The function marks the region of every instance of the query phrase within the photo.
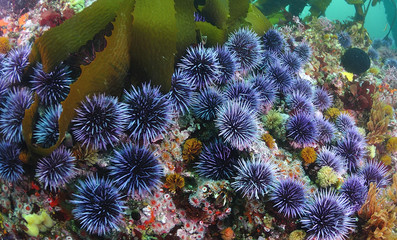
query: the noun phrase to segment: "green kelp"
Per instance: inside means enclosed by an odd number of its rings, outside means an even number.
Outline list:
[[[59,139],[55,145],[47,149],[32,145],[32,131],[40,100],[37,95],[30,109],[26,110],[25,117],[23,121],[23,134],[30,152],[40,155],[47,155],[60,145],[71,122],[75,115],[75,110],[86,96],[96,93],[104,93],[116,96],[120,96],[124,87],[130,84],[138,85],[142,82],[149,81],[154,85],[160,85],[163,92],[167,92],[171,84],[171,79],[176,63],[184,53],[188,46],[206,40],[206,46],[212,46],[225,41],[229,33],[243,25],[251,26],[261,36],[271,25],[259,10],[250,4],[248,0],[237,1],[231,0],[208,0],[199,4],[192,0],[99,0],[59,26],[51,29],[43,34],[40,38],[36,39],[29,59],[32,67],[38,62],[43,63],[43,69],[48,72],[75,53],[79,52],[88,42],[93,40],[97,34],[105,29],[112,22],[113,28],[111,34],[105,36],[106,46],[103,51],[97,52],[94,60],[87,65],[81,67],[81,74],[71,86],[70,94],[62,103],[63,111],[59,120]],[[196,11],[202,14],[209,22],[195,22],[194,15]]]

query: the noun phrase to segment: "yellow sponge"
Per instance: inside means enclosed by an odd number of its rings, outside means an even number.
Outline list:
[[[29,214],[27,215],[23,214],[23,218],[26,220],[27,224],[26,226],[28,230],[26,232],[29,236],[36,237],[39,235],[39,232],[43,232],[48,230],[48,228],[51,228],[55,223],[47,213],[48,212],[43,211],[39,214],[41,215],[35,214]]]

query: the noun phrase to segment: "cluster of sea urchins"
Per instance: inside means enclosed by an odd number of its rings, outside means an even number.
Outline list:
[[[206,143],[193,168],[200,177],[217,180],[226,179],[232,181],[232,186],[240,196],[250,199],[260,199],[267,195],[274,208],[286,218],[299,218],[310,239],[344,239],[354,226],[352,214],[363,204],[369,182],[375,182],[380,188],[387,184],[387,170],[381,163],[369,162],[364,165],[365,142],[350,116],[342,114],[334,122],[318,116],[332,105],[332,96],[323,88],[315,87],[308,81],[300,77],[301,68],[311,58],[311,47],[305,42],[286,41],[276,29],[270,29],[262,38],[249,28],[241,28],[232,33],[226,43],[212,48],[200,44],[188,48],[171,79],[171,89],[168,94],[161,94],[159,87],[146,83],[126,89],[121,99],[103,94],[93,94],[82,101],[72,122],[70,130],[74,140],[84,147],[92,150],[106,152],[110,147],[115,148],[111,154],[108,174],[104,176],[92,175],[80,181],[72,201],[75,206],[73,212],[83,228],[92,234],[105,235],[118,227],[125,209],[123,193],[130,197],[147,194],[160,184],[164,169],[155,154],[148,149],[149,144],[160,139],[174,119],[181,115],[190,114],[201,122],[214,122],[216,141]],[[0,92],[3,104],[0,110],[0,130],[2,137],[0,144],[0,179],[9,182],[16,182],[23,178],[23,163],[19,160],[20,145],[23,141],[21,124],[25,111],[33,101],[34,90],[42,103],[39,119],[33,134],[34,142],[44,147],[52,146],[58,138],[58,119],[62,111],[60,103],[66,98],[72,81],[70,69],[63,63],[50,73],[45,73],[39,63],[35,68],[33,75],[26,79],[22,71],[28,64],[29,45],[10,51],[3,59],[0,65]],[[342,186],[340,193],[334,190],[319,190],[309,199],[305,184],[300,180],[282,177],[271,160],[262,156],[246,157],[251,148],[259,139],[261,128],[259,118],[275,105],[279,106],[283,101],[289,116],[285,126],[289,143],[294,148],[322,146],[316,163],[320,166],[328,166],[340,174],[347,172],[352,175]],[[36,176],[45,188],[53,192],[58,191],[77,175],[75,158],[66,146],[61,146],[50,155],[37,162]],[[128,143],[120,143],[121,136],[129,139]],[[338,130],[342,136],[335,142],[335,135]]]

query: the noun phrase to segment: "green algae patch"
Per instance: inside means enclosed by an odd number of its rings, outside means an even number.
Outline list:
[[[229,17],[229,4],[227,0],[207,0],[205,5],[202,9],[202,14],[206,17],[206,21],[219,28],[225,28]]]
[[[46,32],[39,38],[35,42],[28,60],[32,63],[41,62],[43,65],[43,70],[47,72],[51,71],[71,54],[76,52],[97,34],[101,30],[105,28],[107,24],[115,19],[116,13],[120,7],[122,0],[102,0],[94,3],[83,11],[69,19],[59,26],[52,28]]]
[[[177,35],[177,44],[176,48],[177,50],[177,54],[175,58],[176,63],[180,59],[185,52],[187,47],[191,44],[196,42],[196,28],[194,20],[194,14],[195,10],[194,6],[191,1],[181,0],[175,0],[176,21]]]
[[[128,73],[130,64],[129,45],[131,42],[131,25],[133,18],[131,14],[134,4],[130,0],[124,2],[123,7],[113,23],[114,29],[110,37],[105,37],[107,42],[107,47],[101,52],[96,53],[97,57],[88,66],[81,66],[82,71],[80,76],[70,87],[70,92],[67,98],[61,103],[63,110],[58,122],[59,124],[59,138],[56,144],[50,148],[33,147],[32,142],[32,134],[34,118],[39,104],[39,100],[37,96],[31,108],[25,111],[25,117],[23,121],[23,134],[29,150],[33,153],[41,155],[48,155],[60,145],[64,138],[70,122],[75,116],[75,109],[79,107],[80,103],[87,96],[97,93],[105,93],[113,95],[120,95],[124,86],[124,81]]]

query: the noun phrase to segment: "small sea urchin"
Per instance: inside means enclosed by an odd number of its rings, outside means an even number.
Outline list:
[[[332,106],[333,101],[332,97],[329,94],[327,90],[321,87],[316,87],[318,88],[315,88],[313,99],[313,103],[316,107],[318,109],[322,111],[327,109]]]
[[[37,164],[36,176],[40,182],[44,184],[44,187],[49,189],[54,192],[60,187],[66,183],[72,178],[74,174],[76,169],[74,164],[75,158],[72,154],[72,152],[63,147],[59,147],[59,148],[53,151],[50,155],[39,160]]]
[[[294,218],[302,215],[306,201],[305,194],[305,190],[302,182],[296,180],[292,178],[287,178],[279,181],[272,189],[270,193],[270,200],[274,202],[274,207],[281,213],[288,218]]]
[[[163,174],[163,170],[158,160],[150,150],[145,147],[141,147],[131,144],[124,144],[120,150],[116,150],[113,157],[111,158],[110,175],[114,180],[115,184],[122,190],[126,192],[132,197],[136,193],[140,195],[149,192],[154,188],[160,184],[160,179]]]
[[[335,149],[338,155],[345,159],[347,166],[349,172],[356,172],[359,168],[363,160],[363,158],[365,154],[365,146],[366,146],[365,142],[361,141],[361,140],[356,138],[349,135],[346,135],[346,136],[337,142],[337,145]]]
[[[342,158],[333,150],[329,148],[325,147],[322,147],[319,152],[316,160],[317,164],[321,167],[328,166],[332,168],[335,172],[340,173],[342,174],[345,170],[346,166],[346,164]]]
[[[206,48],[202,45],[192,47],[188,48],[185,56],[181,60],[178,66],[182,71],[184,75],[194,89],[199,88],[203,88],[207,86],[212,84],[215,79],[219,77],[221,65],[220,65],[217,57],[217,53],[214,49],[210,48]]]
[[[342,31],[344,32],[340,32],[337,36],[338,36],[338,40],[342,47],[347,48],[351,47],[352,43],[350,35],[346,32]]]
[[[28,44],[27,45],[17,48],[11,50],[8,54],[3,60],[2,65],[3,65],[2,72],[3,72],[1,81],[6,81],[7,85],[11,85],[20,83],[22,80],[23,70],[27,67],[29,63],[29,59],[28,58],[31,50],[31,46],[32,45]]]
[[[348,178],[345,181],[341,187],[340,191],[343,196],[347,199],[354,212],[359,210],[364,203],[367,197],[368,188],[366,187],[364,183],[365,181],[361,177],[356,175],[353,175]]]
[[[279,63],[280,62],[274,62],[274,63],[270,65],[267,69],[264,77],[275,83],[276,87],[278,91],[279,92],[284,94],[289,92],[292,88],[294,81],[294,80],[287,68]]]
[[[47,105],[52,105],[57,104],[64,100],[67,96],[69,92],[70,88],[69,86],[72,82],[71,73],[68,66],[62,64],[56,67],[53,72],[47,73],[43,70],[42,64],[38,63],[34,70],[31,82],[32,84],[32,88],[37,94],[40,98],[42,104]]]
[[[251,109],[248,103],[244,102],[228,101],[222,105],[219,109],[217,114],[217,118],[215,124],[219,131],[219,136],[223,137],[224,140],[229,143],[234,147],[240,150],[247,148],[255,141],[260,138],[259,137],[257,129],[258,127],[258,123],[255,111]]]
[[[232,187],[238,192],[250,199],[258,199],[268,193],[271,185],[272,185],[275,179],[275,168],[268,162],[263,161],[259,158],[248,161],[241,160],[237,167],[237,174],[232,183]]]
[[[193,95],[192,104],[192,111],[196,117],[197,117],[204,120],[211,120],[215,119],[218,108],[223,104],[223,97],[216,88],[212,87],[208,87],[204,89],[202,89],[197,93]]]
[[[303,228],[306,229],[308,240],[326,240],[345,239],[350,231],[354,229],[354,219],[350,216],[352,212],[347,199],[332,190],[320,190],[314,194],[314,196],[310,203],[306,206],[304,215],[301,220]]]
[[[279,52],[283,50],[285,45],[285,42],[283,37],[280,33],[280,32],[274,29],[269,29],[263,36],[263,40],[264,48],[265,50],[269,50],[275,52]]]
[[[7,182],[14,183],[21,179],[24,172],[24,170],[22,166],[22,163],[19,158],[20,150],[15,144],[7,142],[2,141],[1,143],[0,141],[0,179],[4,180]]]
[[[236,69],[236,57],[234,53],[230,52],[228,48],[225,46],[217,46],[215,49],[217,53],[217,57],[219,61],[220,69],[219,68],[220,73],[219,77],[213,80],[217,84],[222,85],[226,84],[234,78],[234,76]]]
[[[103,150],[107,149],[107,145],[112,145],[117,142],[125,127],[127,117],[125,104],[119,103],[116,97],[106,96],[103,94],[98,95],[93,95],[90,99],[87,95],[86,99],[76,111],[77,115],[72,121],[73,124],[72,129],[73,134],[77,141],[81,142],[85,146],[98,150]]]
[[[124,101],[127,105],[127,115],[128,119],[127,132],[129,133],[129,137],[134,139],[136,141],[141,141],[145,144],[148,144],[164,132],[171,121],[172,112],[171,111],[171,106],[166,97],[160,93],[159,87],[153,87],[149,84],[144,84],[140,87],[136,87],[132,85],[130,91],[124,90]]]
[[[188,82],[186,82],[186,78],[180,70],[178,69],[173,73],[171,81],[171,88],[169,92],[168,97],[169,100],[172,104],[174,109],[182,114],[184,114],[189,111],[189,108],[191,104],[192,90],[192,88]]]
[[[62,111],[62,105],[58,104],[60,105],[55,105],[50,107],[44,111],[44,115],[38,120],[36,127],[33,132],[33,137],[35,140],[37,144],[42,145],[42,146],[47,148],[55,144],[58,139],[59,134],[58,129],[59,131],[58,120]]]
[[[198,163],[196,167],[198,175],[208,178],[216,180],[225,179],[229,179],[235,175],[236,171],[235,167],[237,164],[237,154],[236,150],[227,144],[221,141],[216,141],[204,147],[204,148],[200,154]]]
[[[259,36],[252,30],[248,28],[240,28],[234,32],[229,36],[228,41],[224,44],[236,57],[237,69],[244,71],[248,71],[260,66],[262,59],[262,53],[263,51]]]
[[[382,188],[386,186],[388,184],[389,178],[388,174],[388,170],[386,166],[383,162],[379,161],[372,160],[367,162],[360,171],[359,174],[364,180],[367,187],[369,187],[371,182],[375,183],[378,188]]]
[[[312,116],[306,113],[298,113],[292,116],[291,116],[286,125],[287,136],[292,142],[293,147],[299,148],[303,148],[311,145],[317,140],[318,134],[318,129],[315,121],[312,121]]]
[[[117,189],[109,179],[100,178],[97,176],[89,176],[86,180],[82,181],[80,180],[77,186],[77,193],[74,193],[72,203],[77,206],[72,211],[76,219],[78,219],[81,223],[82,228],[89,232],[91,234],[95,234],[102,236],[107,234],[114,230],[118,230],[122,220],[122,215],[125,208],[122,198]]]
[[[246,102],[249,106],[252,109],[256,111],[258,110],[261,104],[260,94],[259,94],[257,90],[254,86],[252,82],[248,81],[240,81],[236,80],[228,85],[225,90],[224,93],[225,98],[230,101],[235,101]]]

